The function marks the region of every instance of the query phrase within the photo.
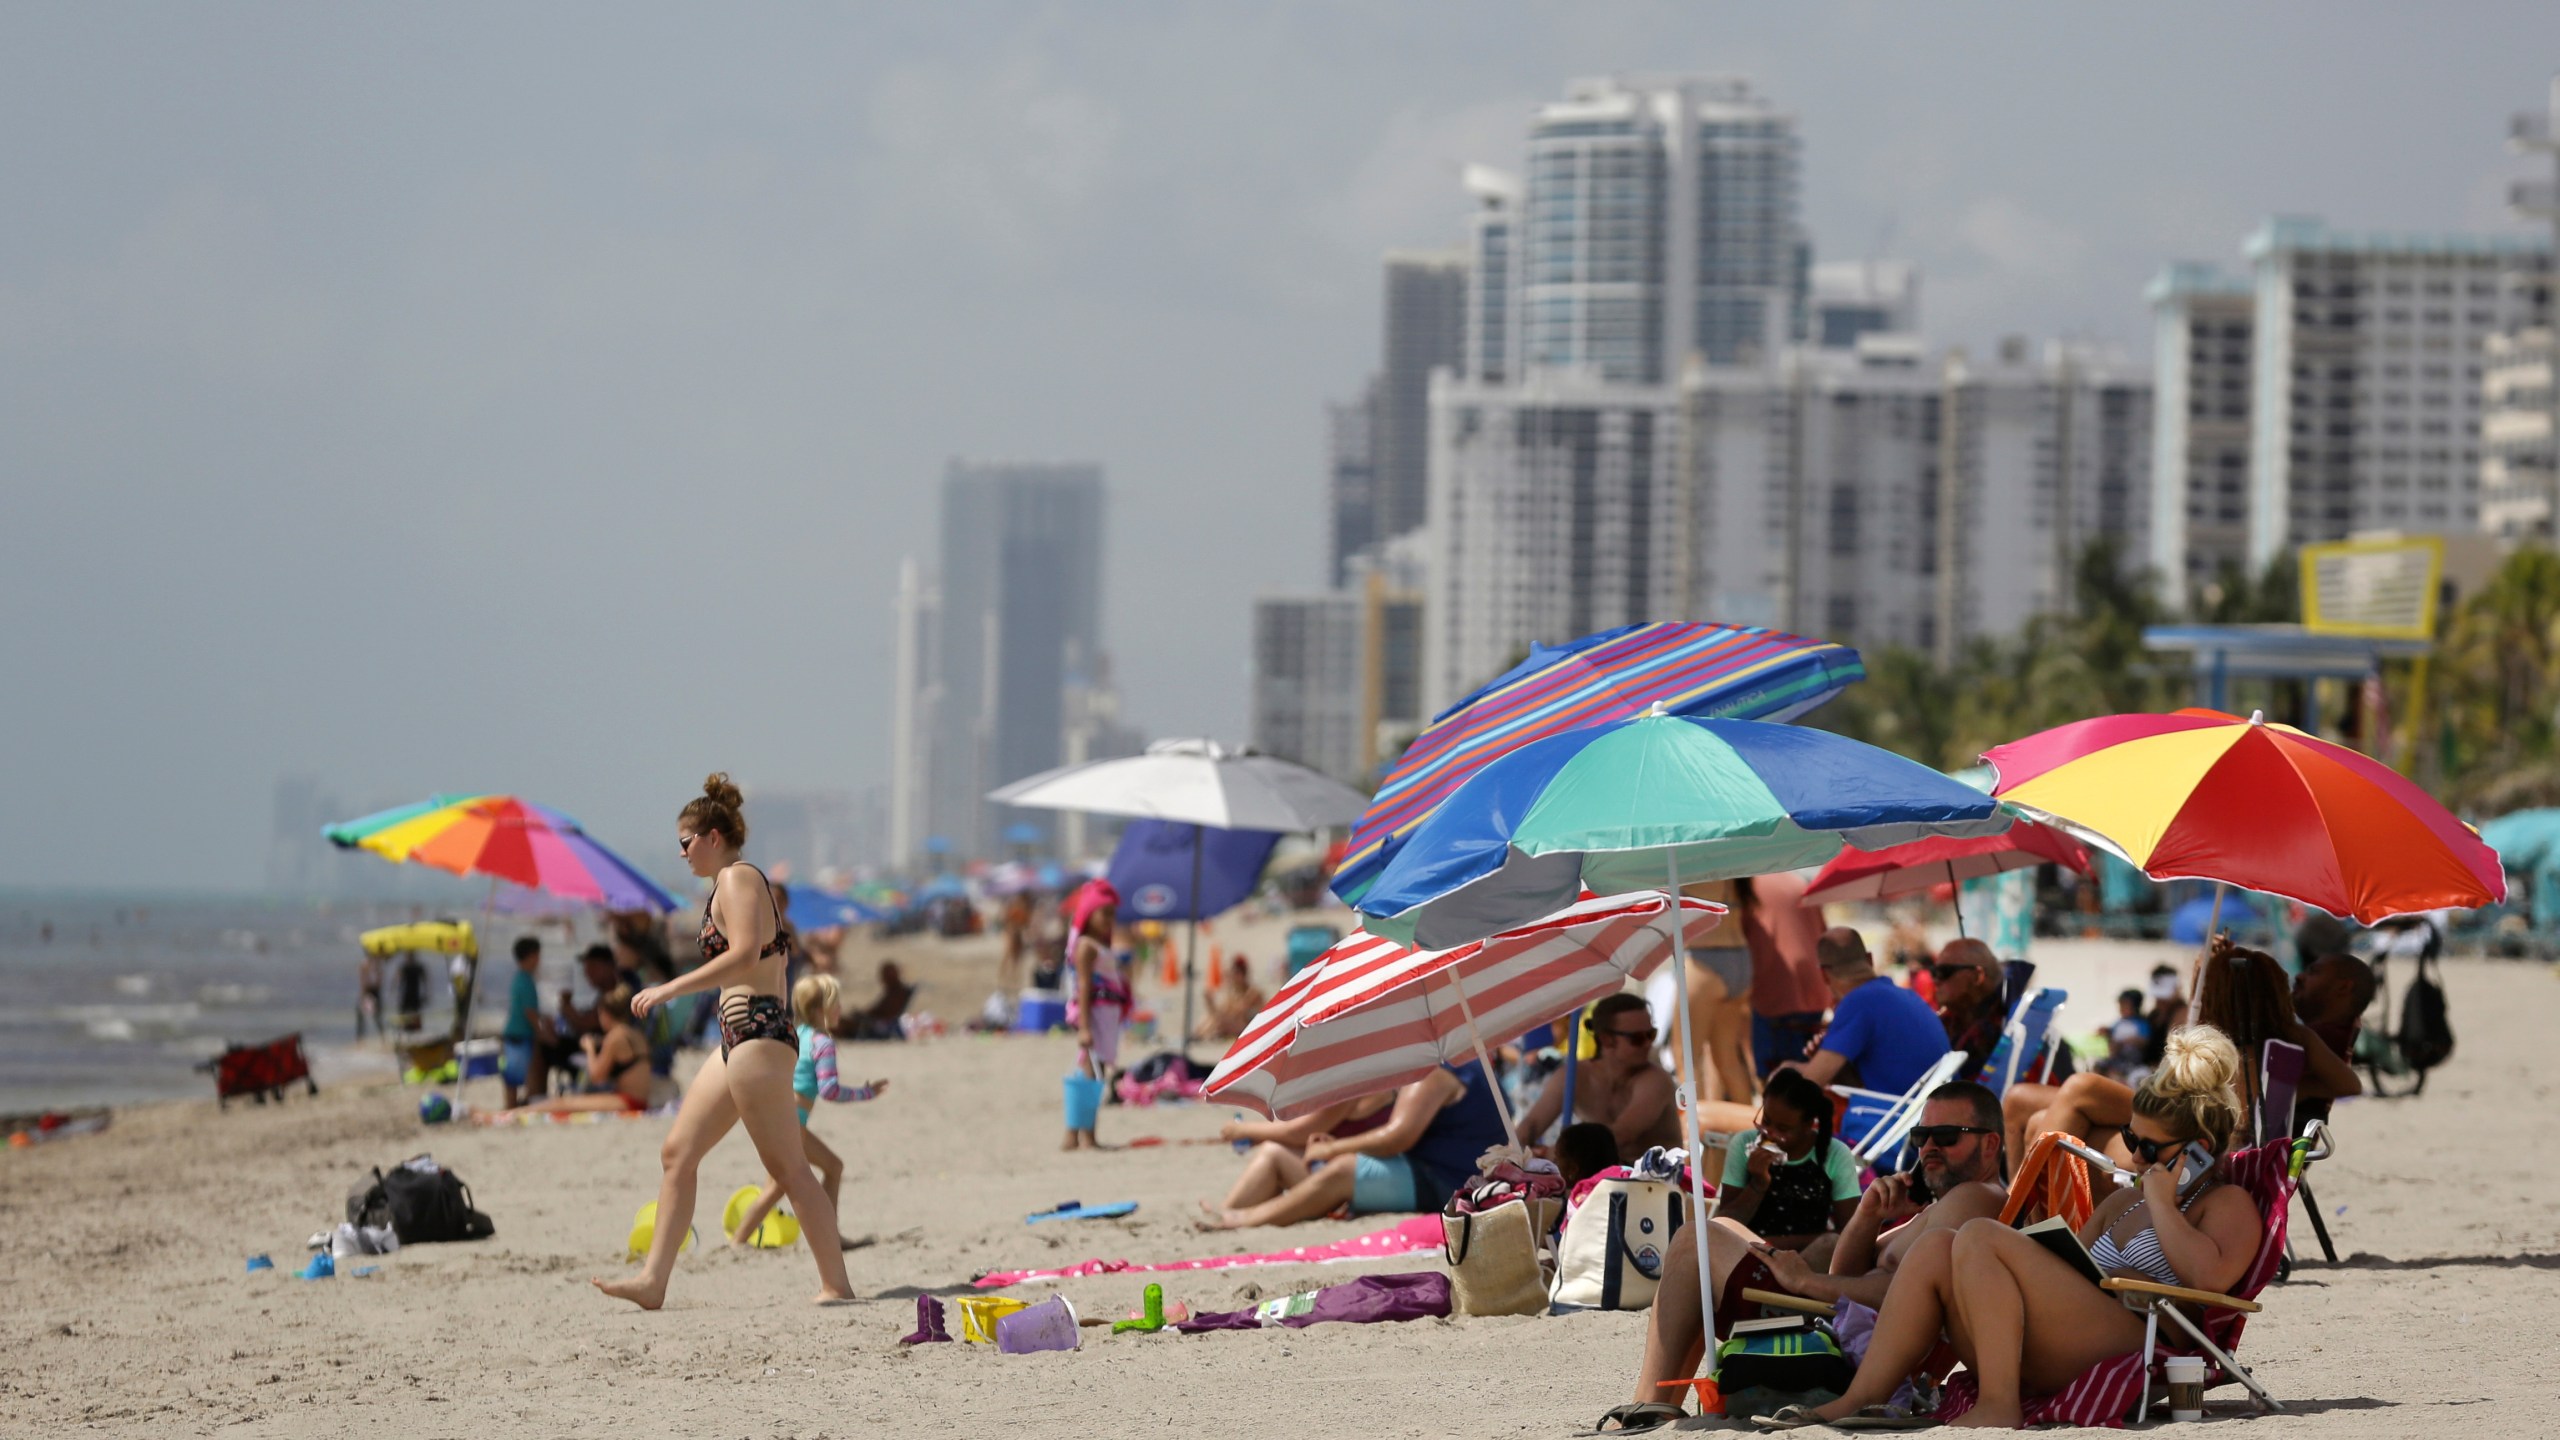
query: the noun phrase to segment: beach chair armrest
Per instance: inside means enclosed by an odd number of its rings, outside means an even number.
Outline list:
[[[1752,1287],[1745,1287],[1740,1293],[1744,1300],[1760,1304],[1829,1318],[1835,1316],[1836,1304]]]
[[[2133,1293],[2258,1314],[2262,1307],[2258,1302],[2242,1299],[2231,1295],[2125,1277],[2110,1277],[2102,1282],[2102,1287],[2116,1293]]]
[[[1899,1094],[1875,1091],[1852,1086],[1834,1084],[1826,1087],[1833,1094],[1852,1100],[1863,1099],[1891,1103],[1902,1101],[1905,1097]]]

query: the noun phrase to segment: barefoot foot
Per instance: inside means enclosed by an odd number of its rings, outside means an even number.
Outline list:
[[[601,1292],[612,1297],[628,1301],[645,1310],[657,1310],[662,1306],[664,1299],[664,1286],[649,1286],[643,1277],[636,1276],[626,1280],[608,1281],[601,1278],[591,1278],[591,1283]]]
[[[850,1293],[822,1289],[813,1299],[813,1304],[823,1307],[841,1306],[855,1303],[855,1297]]]

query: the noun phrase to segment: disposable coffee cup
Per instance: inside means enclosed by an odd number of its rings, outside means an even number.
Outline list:
[[[2199,1357],[2168,1357],[2163,1364],[2168,1387],[2170,1415],[2173,1421],[2197,1421],[2203,1419],[2203,1397],[2206,1375],[2205,1361]]]

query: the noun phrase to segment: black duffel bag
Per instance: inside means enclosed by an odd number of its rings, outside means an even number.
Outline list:
[[[474,1207],[468,1186],[453,1173],[422,1154],[386,1173],[376,1168],[370,1181],[355,1186],[348,1196],[349,1220],[360,1225],[390,1223],[403,1245],[484,1239],[494,1235],[494,1221]]]

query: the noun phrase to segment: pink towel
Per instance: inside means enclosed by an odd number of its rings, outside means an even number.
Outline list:
[[[1139,1265],[1122,1260],[1095,1259],[1061,1269],[989,1272],[973,1279],[977,1288],[1003,1288],[1034,1280],[1077,1278],[1107,1274],[1211,1270],[1260,1265],[1318,1263],[1380,1259],[1439,1250],[1444,1242],[1440,1215],[1433,1213],[1413,1216],[1392,1227],[1341,1241],[1268,1253],[1247,1253]]]

